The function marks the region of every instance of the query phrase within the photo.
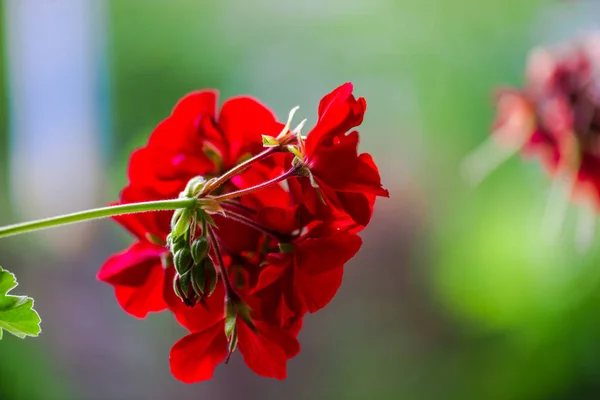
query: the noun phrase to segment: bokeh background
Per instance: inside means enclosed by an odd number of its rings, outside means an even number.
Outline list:
[[[169,347],[185,333],[166,313],[139,320],[128,316],[118,307],[110,287],[95,280],[96,271],[109,255],[125,247],[131,239],[114,223],[103,221],[0,240],[0,265],[18,274],[18,291],[33,296],[44,323],[41,337],[22,341],[6,335],[0,344],[0,399],[251,399],[600,399],[600,239],[584,254],[573,245],[578,210],[571,207],[563,233],[554,245],[542,240],[541,221],[550,183],[537,163],[514,158],[474,189],[459,174],[460,161],[488,135],[494,113],[490,93],[497,85],[521,85],[526,55],[533,46],[562,40],[600,26],[600,1],[517,0],[213,0],[5,0],[0,3],[0,223],[4,224],[102,205],[115,199],[126,180],[125,171],[129,151],[144,144],[152,129],[187,91],[208,87],[219,88],[223,97],[250,93],[265,102],[283,119],[294,105],[301,105],[298,115],[314,123],[320,97],[345,81],[354,81],[356,93],[368,100],[368,113],[362,127],[362,150],[373,154],[392,199],[379,201],[372,224],[363,232],[364,249],[347,265],[344,285],[332,303],[320,313],[307,317],[301,334],[302,352],[290,362],[286,381],[262,379],[245,367],[238,354],[228,365],[218,366],[213,381],[192,385],[179,384],[169,373]]]

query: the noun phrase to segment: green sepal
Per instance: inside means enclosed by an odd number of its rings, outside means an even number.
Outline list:
[[[239,316],[242,320],[253,332],[257,333],[257,329],[252,320],[251,315],[252,310],[250,308],[245,302],[240,299],[236,303],[237,316]]]
[[[278,147],[280,144],[278,140],[275,137],[267,135],[262,135],[262,143],[264,147]]]
[[[169,248],[170,248],[172,253],[175,253],[180,250],[184,248],[188,248],[189,247],[189,243],[186,237],[186,235],[184,235],[177,237],[173,237],[171,233],[167,237],[167,241]]]
[[[166,252],[160,255],[162,256],[160,257],[163,268],[168,268],[172,266],[173,266],[173,256],[171,252]]]
[[[188,209],[183,209],[183,210],[179,218],[176,222],[170,234],[173,239],[177,238],[184,235],[188,231],[192,218],[192,212]]]
[[[223,168],[223,161],[221,156],[212,146],[208,145],[208,141],[207,143],[206,141],[203,150],[204,154],[215,164],[216,168],[217,166],[216,170],[222,170]]]
[[[228,340],[231,338],[236,325],[237,312],[236,311],[236,301],[230,298],[226,298],[226,304],[225,327],[225,333]]]
[[[146,233],[146,235],[145,235],[148,241],[153,244],[160,246],[164,246],[165,245],[165,241],[159,237],[151,233]]]
[[[198,204],[201,209],[207,214],[211,214],[217,213],[221,214],[224,216],[226,215],[224,210],[218,201],[215,200],[211,198],[202,198],[198,200]]]
[[[185,197],[191,198],[195,197],[201,193],[207,181],[203,176],[196,176],[187,182],[186,188],[183,193]]]
[[[28,336],[34,337],[38,336],[41,331],[40,324],[41,320],[38,313],[33,309],[34,301],[31,297],[24,296],[8,295],[8,293],[18,285],[15,275],[5,270],[0,267],[0,339],[2,338],[4,330],[22,339]]]
[[[196,219],[203,222],[203,233],[205,230],[205,228],[207,224],[212,226],[216,228],[216,224],[213,219],[208,213],[203,210],[198,210]]]
[[[237,326],[234,326],[234,328],[230,338],[229,339],[228,357],[234,352],[237,346],[238,340],[238,335]]]
[[[294,244],[290,243],[279,243],[278,245],[281,252],[284,253],[290,253],[294,251],[296,247]]]
[[[298,148],[297,146],[292,145],[288,145],[287,147],[288,151],[295,155],[298,159],[302,159],[303,157],[301,152]]]
[[[184,210],[185,209],[182,208],[175,210],[172,216],[170,225],[172,230],[174,229]]]

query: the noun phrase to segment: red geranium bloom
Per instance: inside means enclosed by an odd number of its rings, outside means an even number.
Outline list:
[[[187,383],[197,382],[211,378],[216,365],[224,361],[230,350],[230,344],[225,334],[225,292],[223,284],[219,284],[216,290],[201,307],[197,306],[193,308],[177,306],[173,309],[178,321],[191,332],[177,342],[172,348],[170,357],[171,371],[176,378]],[[296,339],[298,327],[291,327],[285,329],[262,319],[258,312],[252,312],[253,329],[240,317],[236,317],[237,345],[247,365],[257,374],[266,377],[285,379],[287,360],[295,356],[299,351],[299,345]],[[238,291],[244,298],[249,286],[246,283],[245,288],[238,286]]]
[[[362,123],[366,105],[364,98],[355,99],[352,93],[353,87],[351,83],[346,83],[333,91],[322,99],[319,106],[319,118],[317,124],[309,133],[304,143],[304,163],[309,171],[322,199],[315,195],[314,190],[310,188],[311,183],[308,178],[302,181],[304,202],[311,212],[323,217],[335,210],[345,213],[358,225],[365,226],[370,222],[375,196],[389,197],[389,192],[382,187],[378,170],[370,155],[365,153],[359,155],[357,151],[359,136],[357,131],[347,132]],[[323,200],[327,207],[322,206]]]
[[[331,223],[315,222],[306,227],[302,235],[279,244],[281,251],[269,253],[254,290],[257,296],[268,300],[261,303],[267,307],[261,311],[264,315],[268,315],[283,326],[287,326],[303,316],[307,312],[314,313],[327,305],[336,293],[342,281],[344,264],[356,254],[362,245],[362,239],[354,233],[345,232]],[[282,232],[294,231],[294,213],[276,208],[269,207],[262,210],[260,219],[273,229]]]
[[[527,64],[526,83],[523,89],[505,89],[498,92],[498,113],[494,134],[494,138],[500,145],[529,154],[539,155],[544,165],[552,175],[559,174],[563,179],[567,176],[572,179],[572,187],[567,188],[583,199],[592,201],[596,207],[600,206],[600,126],[600,93],[598,89],[597,72],[600,67],[600,36],[583,37],[576,42],[549,48],[537,49],[532,52]]]
[[[167,308],[190,333],[174,345],[170,358],[173,375],[185,382],[195,382],[211,378],[215,367],[237,346],[249,367],[260,376],[285,378],[287,361],[300,351],[297,339],[304,315],[321,309],[333,298],[341,283],[344,265],[359,249],[362,241],[355,233],[369,223],[376,196],[388,196],[388,192],[382,188],[377,168],[368,154],[357,154],[358,133],[348,131],[362,123],[366,101],[352,97],[352,84],[345,84],[322,99],[319,109],[319,120],[305,141],[276,120],[272,112],[252,98],[242,97],[226,100],[217,116],[215,91],[194,92],[179,102],[171,115],[156,128],[146,145],[132,155],[128,171],[130,183],[121,193],[121,203],[128,203],[179,198],[194,199],[189,208],[175,214],[171,212],[137,214],[115,219],[137,237],[137,242],[124,252],[111,257],[99,272],[99,278],[113,285],[119,302],[128,312],[139,317]]]

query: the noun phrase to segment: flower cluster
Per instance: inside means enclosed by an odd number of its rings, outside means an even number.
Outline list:
[[[146,146],[132,153],[128,171],[129,182],[120,195],[120,204],[180,197],[197,199],[195,206],[175,211],[162,211],[119,216],[114,219],[135,236],[135,243],[106,262],[98,274],[99,279],[113,285],[118,303],[131,315],[142,318],[149,313],[168,309],[189,333],[173,346],[170,357],[171,370],[175,377],[189,383],[211,378],[216,364],[226,360],[237,347],[250,368],[260,376],[285,378],[287,361],[299,352],[297,338],[305,314],[315,312],[328,304],[341,284],[344,264],[356,254],[362,244],[358,233],[370,222],[376,196],[388,197],[388,192],[382,187],[378,171],[370,155],[357,153],[359,135],[351,130],[361,124],[366,107],[364,98],[354,98],[352,84],[346,83],[324,97],[319,104],[317,123],[305,137],[301,132],[303,122],[293,130],[290,125],[295,109],[291,112],[287,124],[280,123],[269,109],[251,97],[231,97],[217,112],[217,92],[209,90],[194,92],[184,97],[176,106],[171,115],[156,127]]]
[[[491,142],[486,143],[467,160],[467,172],[476,180],[483,178],[488,172],[513,153],[519,151],[526,155],[537,155],[553,178],[555,189],[551,192],[566,199],[570,198],[598,210],[600,201],[600,34],[592,34],[564,44],[532,50],[527,63],[525,86],[520,89],[507,88],[497,91],[497,116]],[[550,212],[563,213],[554,207]],[[560,204],[552,199],[550,204]]]

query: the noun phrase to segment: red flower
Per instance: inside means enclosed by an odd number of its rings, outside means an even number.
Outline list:
[[[600,65],[600,40],[594,36],[553,48],[538,49],[531,54],[527,64],[526,83],[524,89],[504,89],[498,93],[498,113],[494,137],[501,145],[520,150],[527,154],[535,154],[540,156],[545,166],[551,174],[559,174],[573,178],[573,192],[591,200],[600,207],[600,112],[600,97],[596,73]]]
[[[362,123],[366,105],[364,98],[355,99],[352,93],[353,87],[351,83],[346,83],[333,91],[322,99],[319,106],[319,118],[317,124],[309,133],[304,144],[304,163],[319,191],[318,195],[310,186],[311,182],[307,177],[301,181],[304,202],[311,212],[323,217],[335,210],[345,213],[360,226],[366,226],[371,218],[375,196],[389,197],[389,192],[382,187],[378,170],[370,155],[365,153],[359,155],[357,151],[359,137],[357,131],[347,132]]]
[[[362,245],[362,240],[355,234],[343,231],[328,223],[316,222],[307,227],[305,233],[284,243],[279,244],[281,251],[268,253],[266,264],[260,273],[254,292],[257,296],[266,300],[261,304],[266,307],[260,311],[283,326],[288,326],[308,312],[313,313],[326,306],[335,295],[342,281],[344,264],[356,254]],[[292,213],[283,214],[281,209],[267,208],[262,210],[261,220],[270,221],[274,230],[288,231],[293,225]]]
[[[188,308],[184,307],[177,307],[173,310],[179,322],[191,332],[177,342],[172,348],[170,357],[171,371],[176,378],[187,383],[197,382],[211,378],[216,365],[224,361],[230,350],[230,345],[225,333],[225,292],[223,284],[219,284],[216,290],[201,307]],[[269,323],[261,319],[260,314],[252,313],[252,319],[255,329],[251,328],[240,316],[236,317],[237,341],[237,346],[242,354],[247,365],[258,375],[280,379],[285,379],[287,360],[295,356],[299,351],[299,345],[296,339],[297,329],[284,329]]]
[[[121,193],[121,204],[178,198],[195,199],[194,205],[175,214],[171,212],[144,213],[115,218],[138,239],[125,251],[110,258],[100,271],[98,278],[114,286],[119,303],[131,314],[143,318],[148,312],[168,309],[190,333],[173,346],[170,359],[172,373],[183,382],[195,382],[211,378],[216,365],[224,360],[237,345],[249,367],[260,376],[285,378],[287,361],[299,352],[297,337],[305,314],[315,312],[328,304],[341,284],[344,265],[359,250],[362,241],[355,233],[369,223],[376,196],[388,196],[388,192],[382,188],[377,168],[368,154],[357,154],[358,133],[348,131],[362,122],[366,101],[352,97],[352,84],[346,84],[324,97],[319,107],[319,120],[304,142],[277,121],[271,111],[252,98],[242,97],[226,100],[217,116],[215,91],[203,91],[190,94],[179,102],[169,117],[159,124],[146,145],[132,155],[128,171],[130,183]]]

